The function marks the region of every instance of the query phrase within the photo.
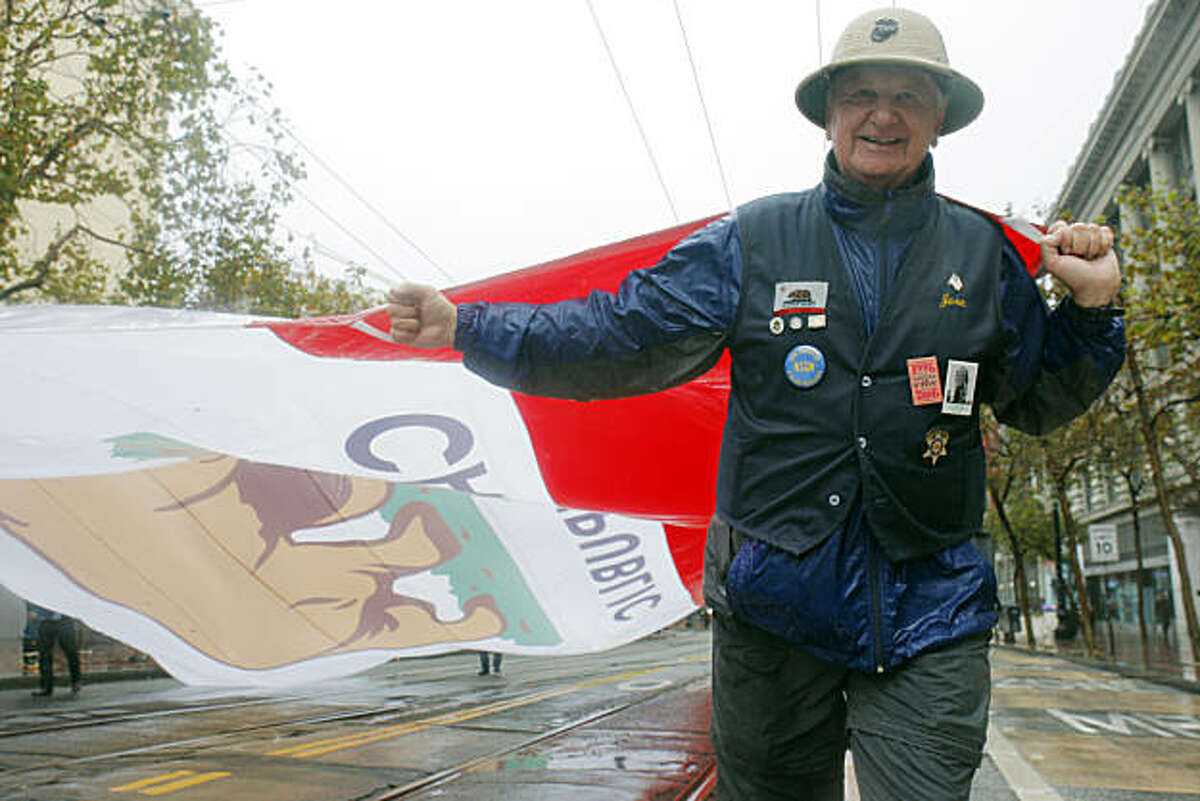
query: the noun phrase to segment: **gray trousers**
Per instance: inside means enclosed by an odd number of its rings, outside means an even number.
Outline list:
[[[918,656],[899,669],[879,675],[857,672],[817,659],[773,634],[735,619],[724,602],[723,580],[728,554],[712,553],[712,530],[706,558],[706,599],[714,606],[712,739],[717,758],[717,801],[843,801],[845,749],[852,751],[860,796],[865,801],[960,801],[969,797],[971,780],[983,756],[990,698],[990,672],[987,634],[973,636]]]

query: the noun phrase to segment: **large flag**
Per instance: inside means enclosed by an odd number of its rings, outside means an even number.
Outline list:
[[[491,386],[463,369],[456,353],[413,350],[391,342],[383,309],[344,317],[288,321],[147,308],[10,306],[0,308],[0,580],[20,596],[69,614],[152,655],[177,678],[194,683],[282,684],[353,672],[394,657],[470,649],[546,654],[593,652],[637,639],[687,615],[699,603],[704,532],[713,507],[717,454],[729,388],[727,357],[705,375],[679,388],[633,399],[583,403],[527,397]],[[710,221],[702,220],[449,291],[453,300],[554,301],[615,287],[630,270],[654,264],[677,240]]]

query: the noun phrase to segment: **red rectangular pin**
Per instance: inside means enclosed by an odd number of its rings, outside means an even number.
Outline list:
[[[924,405],[942,403],[943,397],[938,364],[936,356],[907,359],[907,366],[912,397],[913,405]]]

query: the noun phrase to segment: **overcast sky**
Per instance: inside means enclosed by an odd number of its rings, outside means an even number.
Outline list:
[[[291,132],[332,171],[307,157],[308,177],[285,225],[321,245],[321,268],[337,272],[340,259],[366,266],[380,286],[404,276],[448,287],[725,210],[729,206],[672,0],[591,0],[663,180],[661,185],[586,0],[349,0],[320,4],[290,0],[198,0],[223,30],[224,56],[238,71],[254,66],[274,83],[273,99],[288,118]],[[1028,217],[1053,202],[1144,20],[1150,0],[1012,0],[990,3],[961,0],[909,0],[904,5],[931,16],[945,37],[951,65],[981,85],[987,103],[973,125],[942,140],[934,152],[940,192],[1000,212],[1008,204]],[[845,0],[677,0],[733,204],[765,194],[809,188],[819,180],[825,146],[824,133],[800,116],[791,99],[797,82],[828,58],[839,32],[855,15],[887,3]],[[409,247],[396,231],[413,240],[434,264]]]

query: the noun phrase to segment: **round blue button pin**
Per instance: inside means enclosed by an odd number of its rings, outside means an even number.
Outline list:
[[[785,374],[789,381],[798,387],[807,389],[816,385],[824,375],[825,369],[825,358],[820,350],[810,345],[798,345],[791,350],[786,357],[784,366]]]

